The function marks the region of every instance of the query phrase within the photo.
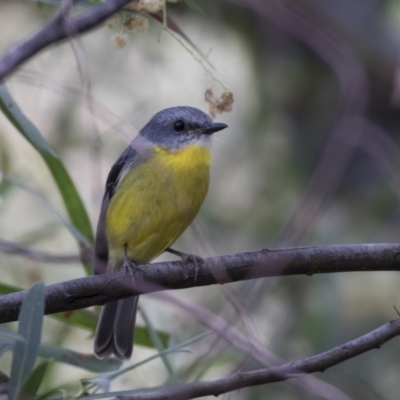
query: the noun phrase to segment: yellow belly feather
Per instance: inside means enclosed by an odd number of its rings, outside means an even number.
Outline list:
[[[122,179],[117,191],[112,198],[108,208],[106,220],[107,237],[109,253],[109,264],[111,268],[119,268],[124,256],[124,245],[127,244],[128,257],[138,263],[147,263],[160,254],[178,238],[192,221],[198,212],[208,190],[209,178],[210,150],[206,147],[194,145],[172,153],[156,146],[154,155],[140,165],[129,171]]]

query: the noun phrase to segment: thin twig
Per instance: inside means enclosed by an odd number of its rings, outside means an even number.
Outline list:
[[[126,5],[131,0],[106,0],[105,2],[93,7],[88,10],[68,19],[68,25],[69,29],[66,29],[64,21],[65,13],[64,8],[61,8],[49,22],[34,33],[12,47],[0,58],[0,81],[1,81],[23,63],[41,50],[50,45],[58,42],[68,37],[71,31],[77,34],[85,32],[97,26]]]
[[[39,250],[30,248],[25,245],[8,241],[0,238],[0,251],[13,255],[21,256],[32,260],[49,263],[55,263],[59,264],[70,263],[76,263],[81,261],[79,255],[73,254],[66,254],[62,255],[54,254]]]
[[[358,145],[361,141],[363,132],[355,127],[354,122],[356,118],[364,115],[369,100],[368,85],[368,76],[356,53],[350,49],[340,36],[328,29],[326,24],[306,13],[298,3],[280,0],[273,0],[266,2],[262,0],[245,1],[237,0],[227,0],[239,7],[247,9],[253,13],[255,19],[264,27],[273,24],[300,42],[316,54],[331,70],[337,79],[340,91],[336,122],[321,154],[306,188],[275,239],[275,245],[281,245],[285,243],[297,244],[304,242],[304,238],[309,234],[322,212],[337,189]]]
[[[166,387],[153,388],[158,392],[147,394],[136,394],[133,396],[123,396],[123,392],[119,392],[118,399],[129,400],[166,400],[170,399],[179,400],[187,400],[209,395],[218,396],[222,394],[238,390],[242,388],[283,381],[295,378],[300,379],[308,374],[318,372],[323,372],[327,369],[366,352],[380,347],[393,338],[400,335],[400,318],[387,323],[372,331],[356,339],[314,356],[279,366],[237,373],[224,378],[212,381],[194,382]],[[132,391],[127,392],[127,394],[132,394]]]

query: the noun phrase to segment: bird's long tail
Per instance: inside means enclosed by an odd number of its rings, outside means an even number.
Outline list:
[[[139,296],[134,296],[125,299],[112,301],[103,306],[95,334],[94,351],[98,358],[102,359],[112,354],[120,360],[126,360],[130,358],[132,354],[134,331],[138,300]]]

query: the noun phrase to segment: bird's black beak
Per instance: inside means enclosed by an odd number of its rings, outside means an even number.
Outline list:
[[[228,127],[228,125],[223,123],[210,123],[209,125],[204,128],[203,127],[202,133],[205,134],[210,135],[214,133],[222,130]]]

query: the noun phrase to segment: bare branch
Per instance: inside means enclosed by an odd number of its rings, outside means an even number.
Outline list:
[[[180,400],[186,400],[209,395],[217,396],[242,388],[275,382],[283,381],[294,378],[299,378],[307,374],[318,372],[323,372],[327,369],[336,365],[373,349],[378,348],[396,336],[400,335],[400,318],[387,323],[363,336],[327,351],[311,357],[279,366],[256,370],[237,373],[222,379],[212,381],[194,382],[159,388],[159,392],[148,394],[136,394],[133,396],[119,396],[118,399],[131,400],[165,400],[169,399]]]
[[[340,90],[337,121],[328,140],[317,162],[313,173],[310,177],[308,184],[273,243],[277,244],[286,243],[298,244],[304,242],[304,238],[310,231],[337,189],[357,147],[363,138],[363,132],[356,123],[357,118],[364,115],[369,99],[368,76],[362,63],[358,58],[356,53],[350,49],[346,42],[322,21],[312,17],[310,13],[304,12],[299,2],[254,0],[245,2],[240,0],[227,0],[239,7],[250,10],[260,25],[267,28],[271,23],[302,43],[317,55],[331,70],[337,79]]]
[[[37,31],[19,43],[9,49],[0,59],[0,82],[24,62],[44,48],[67,38],[72,31],[75,34],[85,32],[97,26],[109,17],[127,4],[131,0],[106,0],[105,2],[91,8],[89,10],[74,17],[70,17],[66,22],[65,8],[61,8],[49,22]],[[68,30],[65,26],[68,21]]]
[[[265,343],[257,338],[257,334],[250,328],[246,327],[246,334],[235,327],[236,326],[219,315],[214,313],[202,306],[185,298],[184,299],[174,293],[169,292],[155,294],[156,298],[163,302],[167,302],[176,306],[189,317],[188,318],[197,322],[205,327],[209,330],[216,333],[233,347],[250,357],[259,362],[261,366],[268,367],[277,365],[281,365],[285,362],[265,346]],[[322,399],[349,400],[351,399],[337,388],[313,376],[308,376],[304,379],[295,381],[294,384]]]
[[[137,267],[134,282],[121,272],[82,278],[50,285],[46,289],[46,314],[85,308],[90,306],[103,304],[108,301],[128,297],[134,294],[140,294],[166,290],[227,283],[264,277],[272,277],[288,275],[311,275],[324,273],[364,271],[400,271],[400,244],[361,244],[359,245],[337,245],[270,250],[266,249],[209,258],[195,265],[178,261],[144,265]],[[17,320],[20,307],[25,291],[0,296],[0,323]]]
[[[12,242],[0,238],[0,251],[10,254],[25,257],[34,260],[43,262],[56,263],[77,263],[81,261],[80,256],[76,254],[54,254],[39,250],[33,249],[21,244]]]

